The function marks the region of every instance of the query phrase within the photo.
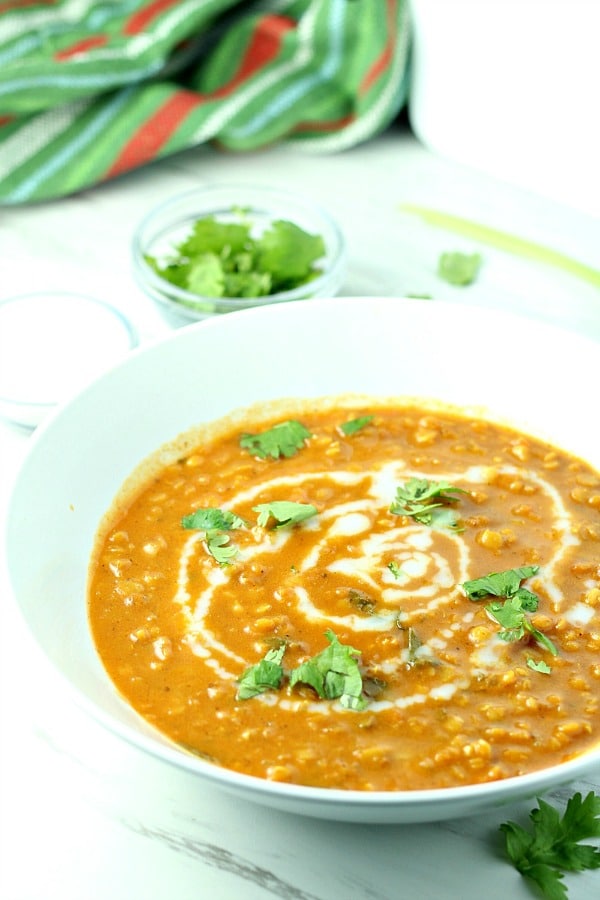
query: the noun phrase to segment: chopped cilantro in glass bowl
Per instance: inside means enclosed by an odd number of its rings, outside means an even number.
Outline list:
[[[167,320],[176,325],[236,310],[294,300],[333,296],[340,289],[345,267],[345,246],[342,232],[328,212],[290,192],[260,186],[222,185],[196,189],[173,198],[155,208],[142,220],[133,238],[134,273],[139,285],[158,305]]]

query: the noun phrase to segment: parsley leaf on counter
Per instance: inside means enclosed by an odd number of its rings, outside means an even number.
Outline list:
[[[237,555],[239,551],[235,546],[231,544],[229,536],[226,532],[230,530],[245,527],[247,523],[241,518],[230,511],[217,508],[207,507],[198,510],[182,518],[181,523],[185,529],[204,531],[205,535],[206,549],[221,566],[228,565]]]
[[[413,477],[408,480],[404,486],[397,487],[396,496],[390,507],[390,512],[395,515],[403,515],[411,517],[417,522],[433,527],[444,527],[456,529],[457,525],[457,518],[453,512],[443,507],[447,503],[455,503],[458,498],[450,495],[459,493],[466,494],[465,490],[455,487],[446,481],[436,482]]]
[[[274,220],[260,236],[252,237],[251,226],[240,210],[240,222],[220,222],[210,215],[197,220],[188,236],[173,248],[173,254],[164,264],[151,254],[145,257],[146,261],[157,274],[176,286],[200,296],[244,298],[265,296],[298,287],[317,277],[321,271],[314,265],[326,252],[324,240],[320,235],[312,235],[288,220]]]
[[[270,649],[259,663],[249,667],[243,672],[238,681],[239,686],[237,694],[237,698],[241,700],[249,699],[268,690],[279,689],[284,673],[281,663],[287,646],[283,642],[279,647]]]
[[[318,514],[318,510],[313,505],[300,503],[289,501],[271,501],[273,502],[260,504],[253,507],[253,511],[258,512],[258,525],[262,527],[266,526],[270,518],[275,519],[277,523],[275,527],[280,528],[297,524],[310,518]]]
[[[459,286],[465,286],[471,284],[475,279],[478,273],[481,263],[481,255],[476,253],[470,255],[458,252],[449,252],[441,254],[438,263],[438,275],[444,280],[451,284]]]
[[[311,434],[298,420],[289,420],[278,424],[267,430],[256,434],[244,433],[240,438],[240,448],[245,449],[253,455],[263,459],[270,457],[277,460],[280,456],[289,458],[301,449]]]
[[[349,436],[363,429],[373,420],[374,416],[372,415],[367,415],[350,420],[340,425],[340,429],[344,435]]]
[[[532,832],[511,821],[503,823],[499,828],[505,835],[507,855],[515,867],[523,876],[532,880],[539,888],[546,900],[565,900],[568,891],[563,883],[564,873],[600,868],[600,849],[590,845],[580,844],[581,840],[600,837],[600,797],[591,791],[584,799],[578,791],[569,799],[563,817],[549,804],[538,798],[539,807],[531,811],[530,816],[533,826]]]
[[[358,664],[359,651],[350,646],[341,644],[336,635],[329,629],[324,633],[330,643],[328,647],[290,672],[290,686],[301,683],[310,685],[322,699],[339,699],[341,704],[348,709],[361,710],[365,707],[367,702],[363,694],[362,678]]]

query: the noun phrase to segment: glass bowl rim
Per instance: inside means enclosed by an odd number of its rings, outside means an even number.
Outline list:
[[[132,350],[139,345],[139,336],[136,328],[128,317],[118,308],[109,302],[89,294],[72,290],[63,290],[56,288],[46,290],[38,290],[26,292],[0,299],[0,311],[13,303],[19,303],[43,297],[54,298],[66,298],[91,303],[100,308],[119,322],[128,338],[128,349]],[[27,400],[5,394],[0,392],[0,403],[12,406],[16,409],[25,411],[44,410],[49,411],[55,408],[60,404],[61,400]]]
[[[207,313],[197,306],[202,303],[211,304],[214,308],[208,313],[220,310],[231,311],[301,299],[318,295],[320,287],[329,283],[341,270],[346,260],[346,242],[342,229],[332,215],[323,207],[290,190],[257,184],[223,182],[225,183],[202,186],[173,195],[149,210],[136,227],[132,240],[132,251],[135,275],[139,286],[155,300],[190,317],[202,316]],[[325,270],[314,279],[293,289],[259,297],[242,298],[236,297],[213,297],[194,293],[178,287],[160,276],[148,265],[144,258],[145,231],[157,220],[171,209],[196,198],[200,201],[231,191],[240,194],[240,206],[248,209],[251,214],[253,208],[274,219],[278,217],[277,208],[278,202],[287,200],[303,208],[308,217],[314,217],[316,223],[321,222],[329,233],[330,241],[325,245],[330,257]],[[152,242],[187,221],[211,214],[210,205],[205,209],[164,226],[161,231],[150,237]],[[265,196],[265,208],[260,210],[256,202],[244,203],[243,194]]]

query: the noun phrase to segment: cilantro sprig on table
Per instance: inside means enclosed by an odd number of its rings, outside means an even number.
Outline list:
[[[480,268],[482,260],[481,255],[477,253],[471,254],[467,254],[460,252],[445,252],[440,255],[438,262],[438,276],[447,282],[456,286],[466,286],[472,283],[476,278]]]
[[[469,600],[477,601],[492,596],[504,599],[489,603],[485,608],[488,613],[503,628],[497,635],[503,640],[509,642],[518,641],[530,635],[538,645],[555,656],[559,653],[552,641],[533,625],[527,614],[538,610],[539,598],[529,590],[521,586],[522,581],[531,577],[539,572],[539,566],[531,565],[489,574],[480,578],[464,582],[462,586]],[[538,663],[528,661],[528,667],[547,674],[546,668]]]
[[[500,827],[505,836],[506,851],[511,862],[522,875],[535,883],[546,900],[567,900],[567,887],[563,884],[564,873],[600,868],[600,849],[591,845],[581,844],[582,840],[600,837],[600,796],[590,791],[584,799],[578,791],[568,801],[562,817],[554,807],[538,798],[538,808],[533,809],[529,815],[534,828],[530,831],[511,821],[504,822]]]
[[[456,487],[444,480],[437,482],[426,479],[412,477],[403,485],[397,487],[395,498],[390,507],[390,512],[395,515],[402,515],[411,517],[417,522],[431,527],[457,529],[458,525],[458,518],[453,510],[449,509],[447,504],[456,502],[458,498],[453,494],[468,494],[465,490]]]
[[[469,239],[486,244],[504,252],[513,254],[532,261],[552,266],[575,276],[589,284],[600,287],[600,271],[555,250],[500,230],[466,219],[440,211],[405,203],[400,206],[405,211],[419,216],[428,224],[448,230]]]
[[[321,273],[315,263],[325,255],[326,249],[322,236],[308,233],[293,222],[283,219],[274,220],[260,236],[252,235],[252,224],[243,212],[239,210],[239,221],[223,222],[211,215],[198,219],[185,239],[174,246],[172,255],[163,262],[151,255],[146,255],[145,260],[158,275],[178,287],[200,296],[217,298],[221,297],[248,298],[266,296],[296,288],[311,281]]]

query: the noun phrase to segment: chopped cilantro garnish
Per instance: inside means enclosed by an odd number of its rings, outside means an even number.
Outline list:
[[[181,523],[184,528],[207,531],[216,529],[223,531],[244,527],[247,523],[240,517],[228,510],[223,510],[219,508],[205,507],[198,510],[182,518]]]
[[[424,665],[437,666],[441,664],[435,656],[428,645],[422,641],[415,630],[412,626],[405,627],[402,623],[399,615],[396,621],[397,627],[406,632],[407,638],[406,651],[405,656],[407,668],[411,668]]]
[[[224,296],[225,276],[219,258],[213,253],[204,253],[195,258],[193,262],[186,265],[186,289],[201,296],[214,297]]]
[[[387,567],[395,578],[397,579],[401,577],[406,577],[406,574],[398,564],[398,563],[394,561],[390,561],[387,565]]]
[[[475,279],[478,273],[481,263],[481,255],[476,253],[471,255],[458,252],[449,252],[441,254],[438,263],[438,275],[444,280],[451,284],[459,286],[465,286],[471,284]]]
[[[309,234],[293,222],[277,219],[256,243],[257,267],[261,272],[268,272],[272,279],[275,291],[289,289],[305,283],[311,279],[314,263],[325,255],[325,245],[322,236]]]
[[[289,687],[299,684],[306,684],[313,688],[321,699],[339,699],[341,705],[349,709],[362,710],[368,702],[363,694],[363,684],[358,662],[360,652],[351,646],[341,644],[338,638],[330,629],[325,632],[329,646],[315,656],[305,661],[288,673]],[[285,643],[277,647],[270,649],[260,662],[244,671],[239,680],[238,699],[249,699],[267,690],[281,687],[285,673],[281,664],[286,647]]]
[[[348,599],[349,603],[360,611],[368,615],[374,614],[376,607],[375,601],[365,592],[361,590],[353,588],[348,588]]]
[[[366,697],[370,699],[374,699],[380,696],[387,687],[387,682],[373,675],[368,675],[368,674],[363,677],[363,692]]]
[[[373,415],[368,415],[366,416],[358,417],[352,420],[347,421],[340,425],[340,429],[344,435],[349,436],[361,430],[371,423],[374,417]]]
[[[205,532],[206,549],[221,566],[228,565],[238,554],[238,549],[231,544],[229,536],[226,532],[230,530],[245,527],[247,523],[241,518],[230,511],[217,508],[207,507],[198,510],[182,518],[181,523],[184,528],[196,530]]]
[[[491,595],[501,597],[510,597],[520,593],[522,581],[531,577],[539,572],[539,565],[530,565],[489,574],[480,578],[464,582],[462,586],[468,598],[472,600],[479,600]],[[535,599],[535,595],[530,595]]]
[[[408,665],[411,666],[415,665],[417,661],[417,651],[423,646],[422,642],[412,627],[409,627],[407,631],[408,657]]]
[[[505,836],[507,854],[511,862],[522,875],[535,883],[546,900],[566,900],[567,889],[563,882],[564,873],[596,869],[600,868],[600,849],[591,845],[581,844],[582,840],[600,837],[600,796],[590,791],[584,799],[579,791],[569,799],[562,817],[554,807],[538,798],[539,806],[529,813],[534,828],[530,831],[511,821],[504,822],[500,827]]]
[[[289,420],[278,424],[269,429],[257,434],[244,433],[240,438],[240,448],[245,449],[253,455],[263,459],[270,457],[277,460],[280,456],[291,457],[303,447],[306,440],[312,435],[298,420]]]
[[[557,655],[557,650],[551,640],[538,629],[534,627],[525,611],[531,609],[531,605],[524,606],[521,595],[517,594],[506,599],[503,603],[497,601],[490,604],[485,607],[490,616],[502,626],[504,630],[500,631],[498,635],[503,641],[512,642],[520,640],[527,635],[531,635],[538,645],[549,651],[553,655]]]
[[[200,296],[244,298],[265,296],[298,287],[314,279],[322,271],[314,265],[327,252],[322,236],[309,233],[288,220],[276,220],[259,236],[253,236],[251,224],[239,210],[240,222],[219,222],[211,215],[197,220],[188,236],[173,248],[173,255],[164,263],[149,255],[144,258],[157,274],[178,287]]]
[[[338,699],[343,706],[349,709],[360,710],[366,706],[366,700],[363,694],[362,678],[357,660],[361,657],[359,651],[350,646],[341,644],[338,638],[330,629],[324,633],[330,643],[328,647],[290,672],[290,687],[300,683],[311,685],[320,698]]]
[[[445,504],[456,502],[458,498],[450,495],[468,492],[445,481],[436,482],[412,477],[405,485],[397,487],[396,496],[390,507],[391,514],[408,516],[420,523],[432,527],[457,529],[458,520],[454,512],[445,508]]]
[[[538,596],[521,586],[523,580],[534,575],[539,571],[539,567],[534,565],[521,567],[497,573],[491,573],[484,577],[465,582],[462,586],[468,598],[475,602],[491,595],[502,598],[504,602],[495,601],[484,607],[488,613],[504,629],[497,634],[503,640],[509,642],[517,641],[530,635],[540,647],[547,650],[553,655],[557,655],[558,651],[550,639],[534,626],[526,614],[537,611],[539,601]]]
[[[210,215],[198,219],[194,224],[191,232],[178,246],[178,250],[184,257],[192,259],[204,253],[223,254],[231,257],[244,251],[250,236],[250,225],[248,221],[244,221],[244,215],[240,214],[240,222],[221,222],[216,220],[214,216]]]
[[[221,566],[229,565],[239,552],[238,548],[231,543],[229,535],[223,532],[215,530],[206,531],[206,546],[208,551]]]
[[[544,674],[551,674],[552,669],[545,661],[541,660],[537,661],[531,658],[527,658],[527,666],[534,671]]]
[[[268,295],[271,291],[272,282],[269,273],[238,271],[240,272],[226,272],[224,278],[224,296],[238,298],[253,298]]]
[[[265,527],[272,517],[277,523],[275,527],[280,528],[293,525],[298,524],[316,515],[318,511],[313,505],[293,502],[289,501],[273,501],[269,503],[260,504],[253,507],[253,511],[258,512],[258,526]]]
[[[268,650],[263,659],[243,672],[238,681],[239,686],[237,694],[237,698],[241,700],[249,699],[271,689],[279,689],[283,677],[284,671],[281,663],[287,646],[283,642],[280,646]]]

